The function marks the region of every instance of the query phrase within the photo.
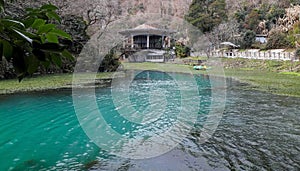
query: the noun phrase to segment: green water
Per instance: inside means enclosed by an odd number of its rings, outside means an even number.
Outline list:
[[[87,166],[98,158],[106,159],[110,157],[107,152],[103,151],[90,140],[80,126],[74,108],[71,93],[71,91],[51,91],[45,92],[10,95],[0,97],[0,152],[1,156],[0,163],[0,170],[30,170],[85,169]],[[151,129],[153,133],[168,129],[176,119],[180,107],[180,94],[178,86],[168,74],[157,72],[140,73],[131,84],[130,89],[130,100],[133,108],[141,113],[150,113],[150,115],[155,115],[151,111],[147,111],[150,104],[155,106],[159,103],[165,103],[166,107],[161,112],[158,119],[147,125],[142,128],[140,124],[129,121],[119,115],[113,101],[110,88],[105,88],[97,89],[96,92],[98,107],[107,123],[116,131],[123,134],[139,129]],[[166,96],[165,102],[159,101],[155,101],[155,97],[149,95],[150,88],[157,93],[153,96]],[[127,110],[125,106],[118,106],[118,108],[123,108],[122,111]],[[204,84],[209,84],[207,79]],[[184,75],[178,75],[181,77],[187,77]],[[154,99],[154,101],[149,100],[150,98]],[[95,110],[90,108],[87,110]],[[116,93],[123,93],[121,91]],[[154,112],[159,113],[159,111]]]
[[[47,169],[65,168],[69,169],[74,168],[79,168],[84,163],[95,159],[95,156],[99,154],[99,149],[88,139],[80,127],[75,114],[72,104],[72,100],[69,92],[50,92],[48,93],[36,93],[25,95],[16,95],[1,97],[0,110],[0,152],[1,156],[0,163],[0,170],[6,170],[10,169],[21,170],[27,169],[32,170]]]
[[[96,146],[87,136],[79,124],[72,99],[72,92],[67,90],[0,96],[0,171],[11,170],[85,170],[89,169],[96,170],[300,170],[300,99],[296,98],[273,95],[257,91],[243,90],[244,85],[228,80],[226,109],[215,133],[206,143],[200,144],[196,141],[200,134],[199,130],[206,119],[206,115],[210,111],[211,91],[208,77],[196,76],[200,97],[200,108],[198,120],[194,128],[178,146],[169,152],[155,158],[140,160],[126,159],[112,155]],[[173,125],[178,116],[179,109],[184,108],[188,111],[193,106],[182,106],[179,100],[178,84],[165,73],[153,72],[148,72],[147,75],[140,74],[131,84],[129,98],[133,109],[145,115],[150,112],[158,120],[145,120],[147,128],[156,133],[166,130]],[[111,88],[96,89],[96,96],[98,107],[106,121],[113,129],[121,134],[129,133],[134,136],[137,129],[145,128],[135,121],[139,121],[139,115],[135,120],[127,121],[116,111],[126,111],[128,106],[124,105],[115,105],[112,99]],[[95,110],[87,104],[84,108],[88,110]],[[164,110],[160,110],[160,105],[167,106]],[[165,99],[154,100],[164,95]],[[178,77],[186,77],[186,75],[177,74]],[[116,93],[122,93],[121,89]],[[149,94],[149,90],[155,93]],[[124,104],[121,98],[120,104]],[[190,88],[187,83],[186,88]]]

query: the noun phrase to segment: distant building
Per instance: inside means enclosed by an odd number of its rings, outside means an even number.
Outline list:
[[[256,37],[256,42],[262,43],[263,44],[267,43],[267,35],[265,35],[257,34]]]
[[[165,29],[161,29],[157,28],[144,24],[140,25],[135,28],[126,30],[119,32],[121,34],[125,36],[126,40],[124,46],[128,46],[143,49],[161,49],[165,48],[170,47],[171,35],[176,32],[174,31]]]
[[[176,32],[172,30],[156,28],[145,24],[143,24],[131,29],[124,30],[119,32],[121,35],[125,36],[125,40],[123,43],[123,48],[125,49],[125,53],[130,55],[129,56],[129,61],[136,62],[142,62],[146,61],[153,62],[164,62],[165,60],[165,56],[164,58],[165,50],[163,49],[170,48],[171,44],[172,34],[176,33]]]

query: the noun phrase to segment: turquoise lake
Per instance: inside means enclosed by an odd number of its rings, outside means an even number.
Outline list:
[[[196,140],[211,108],[211,86],[209,77],[196,76],[198,92],[201,97],[198,102],[201,110],[198,111],[194,127],[174,149],[157,157],[138,160],[125,158],[110,154],[107,150],[99,148],[86,134],[80,125],[74,107],[71,90],[65,90],[7,95],[0,96],[0,170],[145,170],[296,170],[300,169],[300,98],[279,96],[257,91],[243,89],[245,85],[229,79],[227,81],[227,94],[225,111],[217,129],[212,138],[200,145]],[[146,118],[146,124],[139,124],[133,121],[128,121],[119,115],[118,111],[127,111],[127,106],[116,106],[112,97],[112,87],[98,88],[95,91],[98,109],[89,108],[89,110],[99,110],[108,124],[117,132],[121,134],[130,134],[133,138],[136,134],[135,130],[150,129],[156,134],[169,129],[179,117],[179,112],[183,107],[187,113],[194,106],[182,106],[179,85],[169,74],[165,73],[148,71],[138,75],[131,83],[129,93],[129,98],[131,106],[134,110],[146,115],[154,115],[157,119]],[[176,77],[187,77],[183,74],[176,74]],[[123,104],[122,100],[118,103]]]

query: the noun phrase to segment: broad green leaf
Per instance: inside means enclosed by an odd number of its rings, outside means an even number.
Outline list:
[[[59,53],[64,52],[62,51],[66,48],[65,47],[59,44],[55,43],[46,43],[42,44],[38,42],[33,42],[33,48],[36,49],[43,50],[41,51],[52,53]]]
[[[40,41],[40,37],[39,36],[29,32],[25,31],[15,28],[13,28],[13,31],[19,35],[23,38],[30,43],[34,42],[33,41],[33,40]]]
[[[41,63],[45,68],[49,68],[51,63],[50,61],[42,61]]]
[[[28,18],[32,18],[37,19],[35,18],[40,18],[40,14],[41,15],[40,11],[35,9],[36,10],[31,11],[23,17]],[[43,17],[42,19],[44,19]]]
[[[63,31],[58,29],[54,29],[50,31],[52,32],[50,33],[52,33],[60,37],[65,38],[71,40],[72,39],[70,35]]]
[[[38,59],[41,61],[46,61],[46,56],[44,52],[39,49],[34,49],[32,52],[36,57]]]
[[[47,41],[50,43],[59,43],[57,35],[54,34],[50,32],[51,33],[46,34]]]
[[[53,24],[46,24],[44,25],[40,27],[39,26],[38,33],[38,34],[47,33],[49,32],[57,26]]]
[[[38,13],[33,15],[37,16],[36,17],[41,19],[48,20],[48,18],[45,13]]]
[[[11,57],[12,59],[13,53],[13,47],[10,43],[5,40],[2,41],[3,51],[3,56],[8,60],[6,61],[10,61]],[[2,59],[2,56],[1,57]]]
[[[64,49],[42,49],[43,52],[50,53],[62,53]]]
[[[14,49],[14,57],[13,55],[14,59],[13,62],[14,70],[15,68],[17,75],[18,73],[18,77],[23,75],[26,73],[27,69],[24,58],[24,53],[22,49],[23,48],[18,47]]]
[[[47,40],[45,36],[41,36],[40,39],[41,37],[41,41],[43,44],[46,43],[46,39]]]
[[[29,17],[31,18],[28,18],[25,20],[23,22],[25,26],[25,28],[29,28],[31,26],[33,26],[31,25],[35,22],[36,18]]]
[[[43,5],[40,9],[50,10],[54,11],[52,10],[57,10],[59,9],[55,6],[51,4],[45,4],[47,5]]]
[[[34,41],[32,39],[25,35],[21,32],[15,29],[12,30],[16,33],[28,42],[31,43]]]
[[[8,19],[1,19],[0,22],[2,23],[7,27],[12,27],[12,26],[23,29],[25,28],[25,25],[21,22],[16,20]]]
[[[66,49],[60,54],[67,59],[72,60],[73,62],[74,58],[73,55],[67,50]]]
[[[13,28],[13,29],[18,31],[28,37],[35,40],[40,40],[40,37],[37,35],[33,33],[26,31],[15,28]]]
[[[27,67],[27,72],[30,74],[32,74],[37,71],[37,69],[39,65],[39,60],[33,55],[29,55],[31,56],[27,56],[25,59],[25,60]]]
[[[60,56],[56,54],[51,54],[51,59],[54,64],[60,67],[62,66],[62,61]]]
[[[35,20],[31,27],[38,30],[39,28],[40,27],[44,25],[45,25],[46,21],[42,19],[35,19]]]
[[[59,22],[61,22],[61,17],[60,19],[59,15],[52,11],[50,11],[46,13],[46,16],[50,19],[54,19]]]
[[[24,42],[25,43],[23,39],[17,39],[19,40],[15,40],[14,43],[16,46],[20,47],[24,46]]]

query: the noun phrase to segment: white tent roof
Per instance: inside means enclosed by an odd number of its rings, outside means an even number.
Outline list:
[[[224,45],[235,47],[241,47],[238,45],[236,45],[230,42],[223,42],[219,44]]]

